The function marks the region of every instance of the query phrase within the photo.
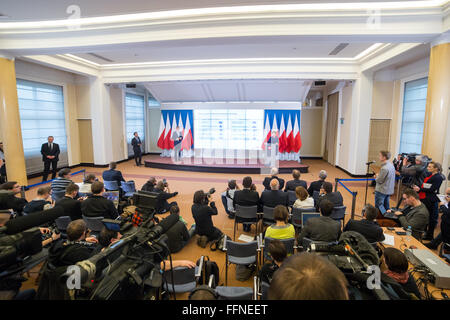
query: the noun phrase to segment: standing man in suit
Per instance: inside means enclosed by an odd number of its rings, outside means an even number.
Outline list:
[[[138,136],[138,132],[134,132],[134,137],[131,142],[131,143],[133,147],[134,157],[136,164],[136,166],[139,166],[143,164],[141,162],[142,158],[141,144],[142,144],[140,137]]]
[[[48,137],[48,142],[43,144],[41,148],[42,160],[44,162],[44,166],[43,181],[47,181],[48,173],[49,175],[50,165],[52,166],[52,178],[53,180],[56,176],[57,168],[57,163],[59,160],[59,156],[60,152],[59,145],[55,143],[53,143],[54,139],[53,135]]]
[[[179,162],[180,161],[181,143],[183,139],[179,126],[177,126],[175,131],[174,131],[172,135],[172,139],[174,142],[174,160],[175,162]]]

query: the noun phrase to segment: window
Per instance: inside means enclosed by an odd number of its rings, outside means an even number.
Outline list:
[[[59,144],[60,151],[58,167],[63,167],[68,165],[67,147],[67,140],[65,128],[65,120],[64,105],[63,88],[59,86],[18,79],[17,80],[17,88],[21,126],[23,143],[27,174],[37,173],[43,170],[42,156],[40,152],[42,144],[47,141],[48,136],[53,136],[55,143]]]
[[[129,156],[133,155],[133,150],[131,145],[131,141],[133,137],[133,132],[138,132],[140,138],[142,142],[142,146],[141,148],[143,152],[145,151],[144,147],[145,141],[145,111],[144,96],[136,95],[137,94],[126,93],[125,100],[126,127],[127,140],[128,144],[128,154]]]
[[[404,93],[403,108],[400,142],[400,153],[421,153],[423,134],[427,92],[427,83],[428,77],[416,80],[405,83]]]

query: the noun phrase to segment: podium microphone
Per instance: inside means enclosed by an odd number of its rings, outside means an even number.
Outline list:
[[[376,162],[377,161],[373,160],[366,163],[366,165],[368,165],[376,163]]]

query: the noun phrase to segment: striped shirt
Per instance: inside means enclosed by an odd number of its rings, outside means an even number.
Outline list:
[[[72,183],[72,180],[68,179],[60,178],[62,177],[57,177],[57,178],[53,180],[51,184],[51,188],[53,192],[60,192],[65,191],[67,186]]]

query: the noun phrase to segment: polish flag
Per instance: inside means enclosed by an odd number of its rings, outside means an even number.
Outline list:
[[[261,147],[263,151],[264,149],[265,151],[265,145],[269,139],[271,135],[270,125],[269,120],[268,114],[267,113],[266,120],[264,128],[264,133],[263,135],[265,139],[264,140]]]
[[[182,149],[186,150],[190,150],[193,143],[192,134],[190,124],[189,116],[187,116],[186,121],[186,126],[184,131],[182,145]]]
[[[294,143],[294,139],[292,129],[291,119],[291,115],[289,113],[288,123],[286,131],[286,143],[285,152],[292,152],[295,148]]]
[[[279,139],[279,152],[281,153],[285,152],[286,148],[286,134],[284,122],[284,115],[282,114],[281,122],[280,126]]]
[[[176,131],[177,124],[176,121],[175,112],[173,116],[172,127],[172,131],[171,136],[172,134],[172,133]],[[173,149],[174,147],[174,140],[172,140],[172,136],[169,137],[170,145],[170,149]]]
[[[164,149],[170,150],[170,146],[171,128],[169,119],[169,115],[167,114],[165,130],[164,145]]]
[[[159,148],[164,149],[164,139],[165,127],[164,120],[162,115],[161,113],[161,118],[159,132],[159,136],[158,140],[157,145]]]
[[[297,116],[296,114],[294,125],[293,135],[294,139],[294,143],[295,147],[293,151],[298,153],[302,145],[301,136],[299,130],[299,126]]]
[[[184,127],[183,125],[181,111],[180,113],[178,123],[179,128],[180,127],[181,134],[184,138]]]

